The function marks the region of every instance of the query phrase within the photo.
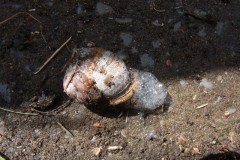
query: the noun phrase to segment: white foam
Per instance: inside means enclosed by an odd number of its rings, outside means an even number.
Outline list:
[[[148,72],[140,72],[140,71],[135,73],[139,78],[139,83],[133,97],[133,99],[135,103],[135,107],[145,110],[154,110],[164,104],[165,101],[167,96],[167,91],[162,83],[161,84],[158,80],[152,73]]]

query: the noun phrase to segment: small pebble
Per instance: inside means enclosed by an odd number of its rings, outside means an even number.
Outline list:
[[[178,22],[174,24],[174,30],[173,28],[174,32],[178,31],[181,27],[181,22]]]
[[[217,22],[216,28],[215,29],[215,33],[220,36],[222,34],[224,26],[224,23],[222,22]]]
[[[178,136],[180,137],[177,137],[177,140],[178,144],[183,145],[186,143],[186,139],[182,136]]]
[[[162,26],[160,27],[164,26],[164,23],[159,22],[159,20],[156,20],[152,22],[153,25],[159,27],[157,26]]]
[[[219,96],[216,101],[213,102],[213,105],[215,105],[219,103],[221,101],[222,97]]]
[[[54,0],[49,0],[47,3],[48,6],[51,7],[54,5]]]
[[[8,103],[12,102],[11,101],[11,91],[9,87],[6,83],[2,82],[0,82],[0,98],[1,98]]]
[[[19,4],[11,2],[8,3],[6,2],[2,3],[0,3],[0,8],[6,9],[7,8],[18,10],[22,8],[23,8],[23,6]]]
[[[5,123],[0,117],[0,134],[1,136],[5,135],[6,131]]]
[[[93,42],[88,42],[87,45],[87,47],[94,47],[95,45],[95,43]]]
[[[218,81],[222,81],[222,76],[220,75],[218,75],[217,78]]]
[[[189,83],[185,80],[180,80],[180,84],[183,86],[189,85],[187,84]]]
[[[101,2],[98,2],[96,6],[96,11],[97,15],[103,16],[101,15],[107,14],[113,12],[113,8],[112,7]]]
[[[127,60],[128,56],[124,51],[125,50],[121,50],[116,53],[117,57],[123,60]]]
[[[195,147],[193,147],[192,150],[192,154],[201,154],[199,149]]]
[[[101,154],[101,150],[102,148],[101,147],[97,147],[93,149],[92,150],[92,154],[95,156],[99,156],[100,152]]]
[[[82,5],[78,5],[77,10],[76,8],[76,13],[79,15],[83,13],[83,10]]]
[[[217,143],[216,139],[215,141],[214,139],[211,143],[214,145]]]
[[[93,137],[90,141],[91,143],[95,143],[97,139],[96,135],[95,137],[94,135]]]
[[[158,138],[159,135],[158,135],[157,131],[153,130],[154,131],[150,131],[146,133],[145,133],[144,137],[148,140],[152,140]]]
[[[34,131],[37,137],[38,136],[41,134],[41,133],[39,129],[35,129]]]
[[[159,48],[161,44],[160,41],[161,40],[155,40],[157,41],[152,41],[152,44],[153,48]]]
[[[195,101],[197,99],[197,95],[194,95],[193,97],[193,101]]]
[[[125,138],[127,138],[127,134],[125,130],[121,130],[121,135]]]
[[[131,50],[131,51],[133,54],[138,53],[138,51],[136,47],[132,47]]]
[[[198,35],[198,36],[203,37],[205,37],[207,35],[205,29],[205,27],[203,27],[199,30]]]
[[[142,54],[140,58],[141,64],[141,66],[144,67],[153,67],[155,63],[154,59],[148,54],[143,54],[143,56]]]
[[[203,78],[200,83],[199,85],[204,87],[208,89],[212,89],[213,88],[213,84],[210,82],[205,78]]]
[[[236,108],[229,108],[228,110],[224,112],[225,117],[226,116],[229,116],[235,113],[236,112]]]
[[[133,37],[131,34],[127,33],[121,33],[120,36],[121,40],[122,39],[124,47],[125,46],[129,46],[131,44]]]
[[[31,66],[29,65],[27,65],[24,67],[24,71],[27,72],[32,72],[33,71]]]
[[[184,148],[183,154],[184,153],[185,154],[189,154],[190,152],[190,148]]]
[[[199,9],[195,9],[194,12],[195,15],[202,17],[206,17],[208,13],[206,11]]]

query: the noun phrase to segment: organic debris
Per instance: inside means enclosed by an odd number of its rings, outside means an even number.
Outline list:
[[[110,151],[120,150],[124,148],[121,146],[108,146],[107,150]]]
[[[75,136],[67,129],[59,122],[56,123],[65,131],[65,132],[73,137]]]
[[[235,113],[237,111],[236,108],[229,108],[228,110],[224,112],[224,114],[226,117],[231,115]]]
[[[8,109],[0,107],[0,111],[1,110],[12,113],[22,115],[34,116],[38,116],[40,114],[33,113],[21,112],[15,111]]]
[[[97,128],[101,128],[102,127],[101,123],[97,122],[93,124],[93,127]]]
[[[177,141],[179,145],[180,143],[182,145],[186,143],[186,139],[182,136],[178,136],[180,137],[177,137]]]
[[[199,148],[193,147],[192,150],[192,154],[201,154]]]
[[[44,64],[35,72],[33,73],[36,74],[37,74],[50,62],[59,52],[71,39],[73,37],[68,38],[55,52],[44,62]]]
[[[201,105],[195,108],[199,109],[203,108],[209,105],[207,104],[209,103],[204,103],[206,104]]]
[[[101,152],[102,148],[101,147],[97,147],[93,149],[92,150],[92,154],[95,156],[99,156]]]

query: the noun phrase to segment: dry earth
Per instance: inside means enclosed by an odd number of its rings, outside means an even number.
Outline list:
[[[199,0],[195,1],[185,0],[135,0],[131,1],[121,0],[92,1],[88,0],[48,0],[20,1],[1,0],[0,6],[0,107],[22,112],[30,112],[36,103],[37,98],[47,98],[46,104],[40,104],[49,111],[68,101],[68,97],[63,93],[62,82],[65,70],[64,66],[71,57],[72,49],[92,45],[110,50],[114,52],[125,61],[128,66],[154,73],[167,88],[173,100],[167,111],[160,109],[144,118],[135,111],[122,110],[121,108],[111,109],[100,105],[95,108],[89,108],[73,101],[69,106],[51,116],[36,116],[22,115],[0,111],[0,154],[7,159],[148,159],[240,159],[240,69],[239,65],[240,59],[240,0]],[[73,39],[61,51],[41,72],[35,75],[34,73],[57,48],[70,37]],[[62,127],[63,125],[71,134]],[[20,13],[12,18],[16,13]]]

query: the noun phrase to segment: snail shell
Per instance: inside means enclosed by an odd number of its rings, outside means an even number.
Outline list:
[[[88,102],[89,101],[93,101],[97,100],[100,96],[101,92],[94,87],[94,83],[95,83],[92,77],[89,69],[87,66],[89,65],[89,61],[85,61],[81,66],[77,65],[70,66],[67,70],[65,75],[63,84],[64,92],[69,96],[72,98],[76,98],[79,102],[84,103]]]
[[[119,94],[130,82],[130,78],[128,70],[123,61],[115,56],[112,52],[108,51],[104,51],[101,56],[97,62],[95,69],[93,71],[93,78],[96,84],[95,83],[96,86],[103,94],[104,95],[108,97],[113,97]]]
[[[130,84],[130,79],[129,72],[123,61],[115,56],[112,52],[104,50],[100,48],[82,48],[75,51],[77,55],[84,59],[78,65],[78,63],[68,68],[65,74],[63,85],[64,91],[68,95],[73,98],[76,98],[79,102],[84,103],[88,101],[94,101],[100,98],[100,93],[104,95],[105,97],[110,98],[117,96],[120,93]],[[95,97],[92,96],[95,94],[99,95]],[[89,92],[91,94],[89,97]]]

